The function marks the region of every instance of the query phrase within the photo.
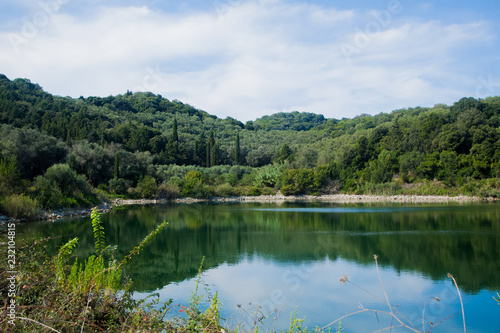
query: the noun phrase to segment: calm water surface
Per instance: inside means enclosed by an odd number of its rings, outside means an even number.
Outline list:
[[[343,205],[327,203],[288,203],[280,204],[242,203],[238,204],[174,204],[154,206],[135,206],[116,209],[102,216],[108,244],[117,244],[123,256],[136,245],[159,223],[165,220],[171,223],[146,249],[127,266],[126,273],[133,279],[136,298],[142,298],[153,292],[159,293],[161,300],[173,299],[175,304],[186,304],[195,287],[196,274],[204,256],[204,270],[200,291],[204,295],[217,293],[222,302],[221,314],[227,325],[250,329],[264,314],[268,317],[257,324],[267,330],[288,328],[291,313],[297,309],[297,317],[304,318],[308,328],[321,327],[346,314],[365,308],[387,311],[389,307],[379,300],[385,298],[377,273],[373,254],[378,254],[381,279],[391,305],[422,331],[422,314],[425,303],[425,331],[429,328],[429,320],[435,323],[454,315],[436,327],[433,332],[463,331],[460,303],[457,292],[447,273],[452,273],[457,280],[463,296],[468,332],[500,332],[500,307],[492,298],[500,288],[500,204],[436,205]],[[80,237],[77,255],[85,256],[92,252],[93,240],[89,218],[22,225],[18,230],[20,235],[37,237],[63,235],[53,241],[53,251],[72,237]],[[367,312],[342,319],[343,332],[377,331],[391,325],[391,319],[382,313]],[[338,281],[345,274],[350,282],[344,284]],[[432,297],[439,297],[440,302],[434,301]]]

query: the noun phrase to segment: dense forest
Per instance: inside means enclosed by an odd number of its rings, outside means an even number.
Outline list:
[[[9,79],[0,73],[0,192],[2,213],[16,217],[28,217],[43,209],[92,205],[106,198],[120,197],[169,199],[182,196],[199,197],[272,194],[280,190],[284,195],[303,194],[353,193],[402,194],[428,194],[497,196],[499,192],[500,156],[500,96],[483,99],[464,98],[451,105],[402,109],[373,116],[361,115],[352,119],[327,119],[321,115],[303,112],[279,113],[243,123],[232,118],[221,119],[176,100],[171,101],[153,93],[128,91],[123,95],[104,97],[71,98],[52,95],[27,79]]]

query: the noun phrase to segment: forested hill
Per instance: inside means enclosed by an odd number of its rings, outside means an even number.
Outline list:
[[[325,119],[323,115],[319,115],[312,113],[294,111],[289,113],[280,112],[269,116],[264,116],[253,122],[247,122],[247,129],[251,129],[260,128],[266,130],[291,130],[298,131],[309,130],[319,125],[326,123],[327,119]]]
[[[147,177],[156,184],[174,184],[182,194],[191,194],[184,190],[186,172],[195,170],[203,174],[196,179],[205,185],[249,186],[258,188],[273,187],[287,193],[316,193],[330,181],[335,180],[337,189],[362,192],[382,183],[412,184],[424,180],[438,180],[447,187],[462,187],[483,179],[496,179],[500,172],[500,97],[491,97],[484,99],[464,98],[449,106],[440,104],[430,108],[420,107],[398,110],[373,116],[363,115],[350,119],[326,119],[321,115],[296,112],[275,114],[244,123],[232,118],[221,119],[176,100],[171,101],[153,93],[138,92],[106,97],[73,98],[54,96],[26,79],[10,80],[0,73],[0,194],[6,195],[22,191],[8,181],[24,179],[23,192],[35,188],[34,183],[39,176],[45,176],[51,167],[67,168],[95,188],[99,186],[105,191],[128,193]],[[266,176],[251,168],[267,166]],[[34,197],[40,196],[41,180],[38,180]],[[303,179],[313,179],[314,172],[322,175],[309,183]],[[214,194],[208,190],[203,196]]]

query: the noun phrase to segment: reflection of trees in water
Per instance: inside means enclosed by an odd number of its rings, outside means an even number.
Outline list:
[[[492,289],[500,288],[500,263],[498,259],[500,250],[500,207],[491,205],[452,207],[445,206],[433,207],[417,206],[413,209],[397,209],[393,211],[370,212],[340,213],[305,213],[294,211],[259,211],[251,208],[272,208],[278,206],[270,204],[217,204],[189,204],[191,205],[140,206],[117,210],[103,216],[106,229],[108,244],[118,244],[122,255],[129,251],[131,246],[138,243],[158,223],[166,220],[171,223],[144,251],[142,255],[133,259],[127,269],[137,290],[153,290],[174,281],[179,281],[195,276],[203,256],[205,256],[205,268],[211,268],[225,262],[234,264],[245,254],[256,254],[277,261],[306,261],[340,257],[367,265],[373,265],[373,254],[377,253],[382,264],[392,266],[397,270],[417,271],[436,279],[445,278],[447,272],[453,272],[462,288],[468,291],[478,291],[487,286]],[[84,244],[94,244],[88,223],[78,222],[57,223],[32,231],[36,236],[75,233],[80,239],[80,252],[91,252],[92,248],[85,249]],[[328,207],[320,204],[306,204],[307,207]],[[288,203],[279,208],[289,207]]]

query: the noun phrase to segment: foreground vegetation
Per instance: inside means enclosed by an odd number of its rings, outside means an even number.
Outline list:
[[[107,97],[68,98],[51,95],[26,79],[10,80],[0,73],[0,213],[19,218],[33,217],[38,210],[65,207],[91,206],[109,197],[172,199],[183,196],[198,197],[273,194],[280,191],[285,195],[335,193],[339,192],[365,194],[476,195],[486,197],[498,197],[500,186],[500,97],[482,99],[464,98],[450,106],[442,105],[404,109],[372,116],[364,115],[351,119],[326,119],[320,115],[296,112],[271,115],[244,124],[232,118],[221,119],[177,101],[170,101],[159,95],[139,92]]]
[[[1,263],[0,295],[3,303],[0,321],[0,330],[7,332],[32,332],[36,331],[71,332],[151,332],[170,331],[174,332],[216,331],[220,332],[217,303],[203,311],[199,309],[200,297],[194,294],[189,308],[184,308],[188,316],[165,320],[165,316],[171,308],[169,302],[160,306],[150,299],[138,301],[134,300],[130,288],[132,281],[122,275],[122,267],[128,263],[131,258],[139,253],[167,224],[166,222],[159,225],[136,247],[126,256],[119,261],[114,255],[117,246],[106,246],[99,214],[95,208],[92,214],[92,224],[95,240],[95,253],[91,254],[81,263],[71,255],[78,242],[78,238],[71,239],[59,249],[57,254],[51,255],[47,252],[45,245],[48,239],[42,239],[29,244],[24,244],[16,248],[16,276],[14,282],[10,282],[11,269],[3,259]],[[13,299],[15,304],[12,311],[7,310]],[[7,257],[6,247],[2,245],[2,254]]]

